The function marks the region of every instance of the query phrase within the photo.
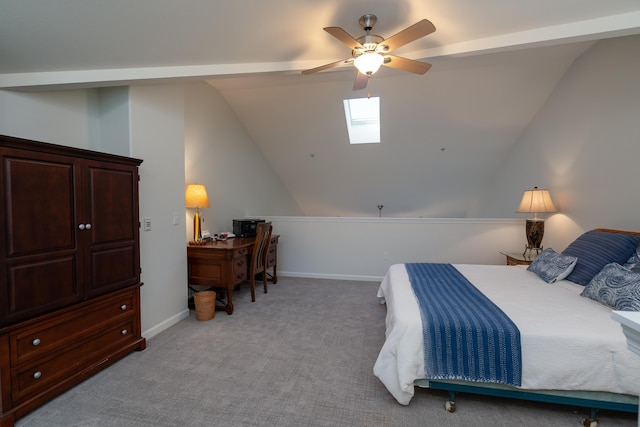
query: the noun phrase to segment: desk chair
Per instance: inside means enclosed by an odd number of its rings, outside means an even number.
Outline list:
[[[264,293],[267,293],[267,274],[266,272],[268,247],[271,239],[272,227],[271,222],[264,222],[262,223],[258,223],[256,230],[256,238],[252,253],[250,271],[250,286],[252,302],[255,302],[255,276],[261,272],[263,284]]]

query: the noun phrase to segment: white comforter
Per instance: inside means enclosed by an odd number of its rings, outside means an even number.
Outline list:
[[[611,309],[579,295],[583,288],[568,281],[547,284],[523,266],[481,265],[463,265],[455,264],[456,268],[473,284],[505,312],[519,328],[521,335],[523,371],[521,388],[526,389],[606,391],[616,393],[638,395],[640,391],[640,357],[629,350],[620,324],[611,319]],[[374,366],[374,372],[400,404],[407,405],[414,394],[414,380],[425,378],[422,324],[418,304],[411,287],[404,264],[398,264],[390,267],[379,288],[378,297],[384,298],[387,304],[386,327],[386,339]]]

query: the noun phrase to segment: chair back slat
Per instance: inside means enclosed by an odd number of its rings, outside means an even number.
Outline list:
[[[262,271],[266,266],[266,261],[270,239],[271,238],[272,226],[270,222],[263,223],[259,223],[257,226],[256,240],[252,257],[253,271],[255,273]]]
[[[267,275],[266,271],[267,265],[267,260],[269,245],[271,239],[272,227],[271,222],[258,223],[256,230],[256,238],[253,249],[251,258],[250,275],[250,282],[251,298],[254,303],[255,299],[255,277],[259,272],[262,278],[264,293],[267,293]]]

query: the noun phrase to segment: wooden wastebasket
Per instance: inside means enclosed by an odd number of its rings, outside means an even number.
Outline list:
[[[216,292],[212,291],[202,291],[194,293],[194,301],[196,313],[196,319],[200,321],[207,321],[213,319],[215,315]]]

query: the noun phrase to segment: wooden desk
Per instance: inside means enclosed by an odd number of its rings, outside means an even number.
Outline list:
[[[250,258],[255,240],[255,238],[235,238],[224,241],[213,241],[203,245],[191,245],[187,246],[188,270],[188,285],[221,288],[226,290],[227,301],[226,305],[222,307],[229,315],[233,313],[233,290],[235,286],[249,279]],[[267,260],[267,268],[273,268],[271,279],[273,283],[277,283],[277,253],[278,235],[273,235],[270,242]]]

